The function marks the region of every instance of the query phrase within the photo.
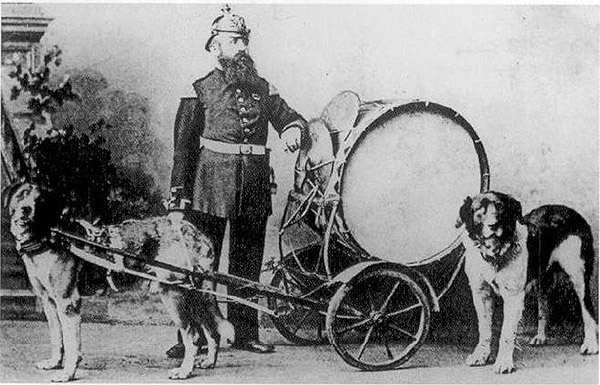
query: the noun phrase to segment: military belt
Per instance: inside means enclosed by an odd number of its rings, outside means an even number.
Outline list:
[[[248,144],[239,144],[229,143],[207,139],[200,137],[200,146],[212,151],[220,153],[229,154],[256,155],[265,155],[269,150],[264,145]]]

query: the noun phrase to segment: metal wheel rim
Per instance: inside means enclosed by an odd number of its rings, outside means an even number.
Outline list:
[[[291,330],[290,324],[286,320],[285,316],[271,316],[271,319],[275,327],[284,338],[291,342],[300,345],[315,345],[324,343],[326,340],[324,327],[317,328],[314,337],[311,333],[310,338],[298,335],[302,328],[302,324],[305,320],[315,316],[323,318],[323,315],[317,315],[317,311],[304,307],[295,305],[287,302],[286,305],[294,309],[302,309],[303,312],[301,317],[298,321],[296,330]],[[271,281],[271,286],[278,287],[284,282],[283,279],[286,279],[285,272],[280,270],[276,272]],[[275,310],[280,302],[284,301],[269,297],[268,300],[268,305],[271,310]]]
[[[372,371],[393,369],[397,368],[404,363],[409,360],[423,343],[428,333],[431,314],[431,308],[428,300],[424,292],[415,281],[405,274],[398,271],[386,269],[382,271],[374,271],[354,278],[340,288],[330,302],[327,318],[327,332],[331,343],[344,361],[350,365],[360,369]],[[336,330],[338,326],[336,321],[339,317],[340,308],[348,294],[358,285],[370,279],[382,275],[390,276],[400,280],[408,286],[420,305],[421,311],[419,322],[419,326],[413,342],[407,345],[403,350],[402,354],[395,356],[384,362],[380,363],[366,362],[361,360],[360,353],[358,358],[349,351],[340,339]],[[388,346],[388,356],[390,355]],[[365,340],[370,338],[368,335]]]

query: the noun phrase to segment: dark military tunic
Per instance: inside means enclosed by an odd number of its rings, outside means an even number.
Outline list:
[[[306,122],[298,113],[289,107],[285,101],[266,80],[261,78],[259,83],[251,88],[226,84],[222,70],[216,68],[206,76],[196,81],[193,86],[198,98],[183,98],[176,118],[174,159],[171,186],[182,188],[180,197],[190,200],[192,209],[215,216],[226,218],[249,215],[254,216],[266,216],[271,214],[269,155],[226,154],[212,151],[206,148],[200,149],[200,137],[225,143],[266,145],[269,121],[279,134],[295,124],[302,125]]]

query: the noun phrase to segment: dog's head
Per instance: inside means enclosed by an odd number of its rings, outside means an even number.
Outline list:
[[[515,239],[517,222],[522,221],[522,208],[520,202],[514,198],[506,194],[490,191],[476,196],[473,198],[467,197],[460,209],[457,227],[464,225],[469,237],[473,240],[480,251],[485,257],[492,258],[497,258],[503,256]]]
[[[42,239],[48,235],[51,227],[59,223],[61,215],[62,206],[55,195],[35,184],[26,182],[22,182],[7,187],[3,195],[3,206],[7,211],[10,218],[10,230],[16,241],[18,247],[28,242]]]

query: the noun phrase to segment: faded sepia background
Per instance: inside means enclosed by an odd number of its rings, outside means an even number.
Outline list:
[[[483,141],[490,164],[491,188],[511,194],[522,202],[524,213],[542,204],[565,204],[578,210],[592,225],[598,256],[599,220],[599,6],[552,5],[474,5],[260,4],[232,4],[232,12],[244,16],[251,31],[250,49],[261,75],[275,85],[289,104],[309,119],[319,116],[327,103],[342,90],[354,90],[363,101],[395,99],[421,99],[443,104],[459,112],[473,126]],[[83,101],[67,106],[67,112],[53,118],[53,124],[75,124],[85,128],[99,117],[108,117],[124,131],[111,133],[113,144],[128,130],[118,157],[122,164],[140,166],[150,172],[162,195],[167,197],[172,163],[172,140],[174,120],[180,97],[194,95],[191,84],[213,68],[212,58],[203,50],[212,22],[220,13],[221,4],[112,4],[42,3],[38,4],[44,15],[52,18],[40,43],[45,47],[59,46],[62,50],[62,64],[53,75],[59,78],[68,73]],[[83,314],[105,314],[124,323],[171,324],[155,297],[151,302],[146,294],[119,293],[112,297],[91,297],[84,303]],[[443,312],[433,317],[432,338],[452,334],[459,340],[475,343],[477,329],[468,288],[463,273],[441,303]],[[274,131],[270,135],[271,158],[279,184],[267,235],[266,259],[278,256],[277,232],[288,191],[292,186],[295,154],[286,154]],[[134,127],[144,127],[148,148],[132,157],[126,145],[135,139]],[[8,104],[7,67],[3,61],[3,103]],[[592,286],[597,309],[598,268],[596,263]],[[160,350],[176,340],[174,334],[163,338]]]
[[[562,203],[579,210],[590,222],[598,240],[598,96],[599,68],[598,57],[599,7],[512,5],[482,6],[430,5],[275,5],[234,4],[233,11],[244,16],[251,31],[250,48],[261,74],[271,81],[290,104],[308,119],[318,116],[329,100],[342,90],[352,89],[364,100],[404,98],[429,100],[449,106],[463,115],[478,132],[487,150],[491,172],[491,188],[509,193],[522,201],[525,212],[541,204]],[[42,41],[46,45],[58,44],[63,50],[63,71],[71,68],[99,71],[113,87],[136,93],[149,100],[149,124],[164,144],[156,180],[166,194],[171,167],[173,122],[180,97],[193,95],[191,83],[211,70],[214,64],[204,47],[212,22],[220,13],[220,4],[42,4],[43,12],[54,18]],[[272,157],[280,188],[275,198],[267,249],[268,256],[277,255],[276,230],[292,179],[295,155],[284,153],[273,131],[269,140],[274,152]]]
[[[486,147],[490,162],[492,188],[510,193],[521,199],[526,210],[543,203],[564,203],[580,210],[598,229],[598,8],[590,6],[538,6],[516,5],[490,6],[414,5],[269,5],[236,4],[232,10],[244,16],[251,30],[251,49],[261,73],[277,86],[284,97],[307,118],[316,117],[331,98],[344,89],[354,90],[365,100],[399,98],[419,98],[447,105],[461,113],[478,131]],[[114,4],[42,4],[44,11],[54,19],[42,41],[46,45],[57,44],[63,49],[63,67],[86,68],[101,72],[111,84],[140,94],[150,100],[151,126],[165,143],[164,172],[158,182],[167,188],[172,148],[172,128],[179,97],[193,95],[191,83],[208,72],[214,64],[203,48],[212,21],[220,12],[220,5]],[[274,162],[281,188],[276,198],[274,218],[278,218],[290,183],[294,156],[283,153],[275,135],[271,135]]]
[[[485,145],[491,168],[491,188],[509,193],[522,201],[525,212],[541,204],[558,203],[569,205],[578,210],[589,220],[598,239],[598,73],[598,7],[565,5],[549,6],[521,5],[468,6],[464,5],[405,5],[233,4],[233,11],[244,16],[251,31],[250,48],[261,74],[274,84],[287,101],[308,119],[317,117],[328,102],[340,91],[352,89],[365,101],[380,99],[423,99],[446,105],[461,113],[474,127]],[[180,97],[193,95],[191,83],[212,69],[214,62],[204,49],[212,21],[220,14],[221,4],[61,4],[41,3],[41,10],[53,19],[42,39],[43,46],[59,45],[63,52],[59,74],[97,74],[78,82],[77,92],[103,87],[133,96],[111,101],[108,108],[121,100],[142,99],[144,118],[162,145],[150,153],[154,166],[149,168],[163,194],[167,194],[171,168],[173,123]],[[267,241],[267,256],[277,256],[277,229],[288,191],[291,187],[295,154],[286,154],[274,131],[269,138],[279,190],[274,199],[274,213]],[[94,98],[85,108],[93,109]]]

